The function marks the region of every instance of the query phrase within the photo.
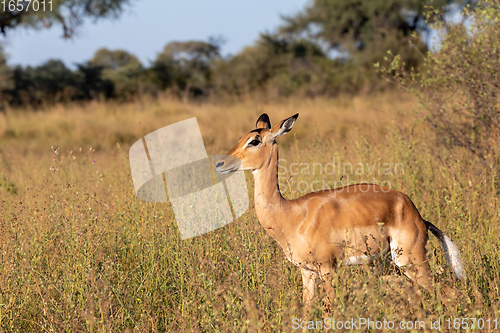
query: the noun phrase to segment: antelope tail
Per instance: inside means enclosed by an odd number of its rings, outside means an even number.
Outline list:
[[[445,257],[450,267],[453,271],[456,276],[461,280],[465,279],[466,275],[460,255],[458,249],[448,236],[430,222],[424,220],[427,227],[440,241],[444,251]]]

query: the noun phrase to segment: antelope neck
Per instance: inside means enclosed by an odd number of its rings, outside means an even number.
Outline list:
[[[290,202],[283,198],[279,189],[278,182],[278,151],[277,144],[273,144],[270,161],[254,173],[255,187],[254,197],[257,216],[262,227],[276,239],[280,243],[285,242],[289,236],[288,233],[293,222],[286,217],[289,212],[288,207]]]

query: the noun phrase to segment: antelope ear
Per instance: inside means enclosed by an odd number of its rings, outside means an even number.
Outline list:
[[[271,132],[274,138],[285,134],[289,132],[292,128],[295,122],[299,115],[298,113],[284,120],[280,123],[274,126],[271,130]]]
[[[271,124],[269,116],[265,113],[263,113],[258,119],[256,123],[256,127],[257,129],[262,128],[269,129],[271,128]]]

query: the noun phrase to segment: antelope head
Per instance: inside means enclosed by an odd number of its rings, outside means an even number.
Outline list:
[[[224,174],[235,171],[246,170],[258,170],[266,166],[271,162],[271,158],[276,145],[276,138],[289,132],[292,128],[299,114],[296,114],[282,121],[271,128],[271,123],[268,115],[264,113],[258,119],[256,123],[256,128],[243,136],[235,146],[225,154],[225,156],[217,161],[216,168],[218,172]]]

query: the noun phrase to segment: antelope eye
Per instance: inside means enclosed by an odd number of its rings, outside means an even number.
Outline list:
[[[254,140],[256,139],[252,140],[252,141],[248,143],[248,146],[256,146],[260,144],[260,141],[258,140]]]

